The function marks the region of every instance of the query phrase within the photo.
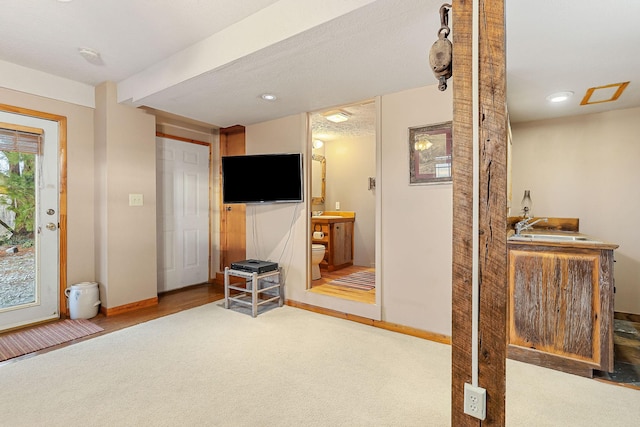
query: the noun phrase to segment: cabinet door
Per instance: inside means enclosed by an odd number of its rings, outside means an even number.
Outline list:
[[[332,255],[333,258],[331,264],[335,265],[339,265],[343,263],[345,258],[344,247],[344,241],[345,231],[344,224],[340,223],[332,224],[332,232],[331,239],[333,248]]]
[[[352,237],[353,223],[344,222],[346,223],[335,223],[332,227],[332,237],[331,235],[333,250],[333,263],[331,264],[338,266],[347,263],[352,262]]]
[[[575,253],[547,252],[535,252],[516,250],[511,250],[509,254],[509,312],[509,340],[510,344],[555,355],[560,357],[599,365],[601,359],[600,332],[600,320],[599,251]]]

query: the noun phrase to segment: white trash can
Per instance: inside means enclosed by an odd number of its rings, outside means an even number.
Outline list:
[[[73,319],[89,319],[97,315],[100,303],[99,296],[99,288],[97,282],[80,282],[82,283],[75,284],[65,290],[65,294],[68,298],[70,318]]]

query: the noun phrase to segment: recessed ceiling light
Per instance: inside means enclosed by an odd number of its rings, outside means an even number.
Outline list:
[[[561,92],[554,93],[546,97],[546,99],[550,102],[555,103],[562,102],[567,100],[572,96],[573,96],[574,92],[570,91],[565,91]]]
[[[267,93],[265,93],[261,95],[261,98],[268,101],[274,101],[278,98],[273,94]]]
[[[94,50],[89,48],[81,47],[82,48],[78,48],[78,51],[81,56],[86,60],[91,63],[95,65],[103,65],[103,62],[101,58],[100,53]]]
[[[351,115],[351,114],[345,111],[341,110],[333,110],[335,111],[330,111],[322,114],[328,120],[335,123],[339,123],[347,121]]]

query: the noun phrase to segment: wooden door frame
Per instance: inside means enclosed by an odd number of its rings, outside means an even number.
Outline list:
[[[453,68],[453,94],[454,100],[453,123],[453,220],[452,367],[451,424],[455,426],[505,426],[506,363],[507,340],[506,336],[507,278],[506,238],[507,138],[505,35],[504,0],[478,0],[479,11],[474,11],[472,1],[454,0],[452,4]],[[478,312],[478,385],[487,391],[486,419],[482,421],[464,413],[464,384],[472,381],[472,306],[473,238],[478,238],[479,265],[478,272],[479,291]],[[479,198],[473,202],[473,142],[472,31],[473,13],[479,13],[478,87],[479,103]],[[473,203],[478,205],[478,236],[472,236]]]
[[[226,266],[230,266],[230,260],[228,260],[227,229],[227,222],[225,206],[222,199],[222,190],[220,186],[219,197],[219,205],[221,210],[220,219],[220,263],[219,268],[221,273]],[[228,154],[227,147],[227,142],[230,135],[236,135],[243,134],[243,139],[241,150],[233,154],[245,153],[244,137],[245,131],[245,127],[241,125],[236,125],[229,127],[220,129],[220,158]],[[222,183],[222,172],[221,168],[222,164],[220,161],[220,167],[218,171],[219,177],[218,183]],[[241,213],[245,213],[245,205],[238,204],[237,207]],[[238,249],[245,254],[242,258],[246,258],[246,243],[245,246]],[[246,236],[246,223],[243,223],[243,230],[242,234]],[[246,213],[245,218],[246,221]]]
[[[67,117],[63,116],[4,104],[0,104],[0,111],[29,116],[50,121],[54,121],[58,123],[58,163],[59,171],[58,175],[59,183],[59,219],[59,282],[59,316],[68,315],[65,292],[67,285]]]

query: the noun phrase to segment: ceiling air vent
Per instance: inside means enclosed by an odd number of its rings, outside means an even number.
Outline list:
[[[596,87],[589,88],[581,102],[580,105],[587,105],[614,101],[618,99],[630,82],[622,82],[624,83],[619,83]]]

